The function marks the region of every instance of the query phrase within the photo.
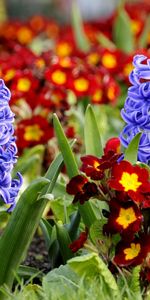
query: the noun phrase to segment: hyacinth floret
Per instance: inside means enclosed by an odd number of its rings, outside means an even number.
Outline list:
[[[11,95],[9,89],[5,86],[4,81],[0,78],[0,199],[6,203],[9,207],[8,211],[11,211],[15,206],[16,202],[16,198],[22,184],[22,177],[19,172],[17,173],[18,179],[13,179],[11,173],[15,163],[17,162],[17,147],[15,141],[13,122],[14,122],[14,115],[9,106],[9,103]]]
[[[145,163],[150,164],[150,59],[143,55],[136,55],[133,59],[133,64],[134,68],[130,74],[129,78],[131,85],[128,90],[128,95],[124,107],[121,112],[121,115],[123,119],[127,124],[123,129],[120,135],[121,142],[126,148],[137,133],[141,132],[141,136],[138,151],[138,160]]]

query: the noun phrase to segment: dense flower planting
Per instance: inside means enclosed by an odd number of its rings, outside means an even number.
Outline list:
[[[0,207],[4,221],[0,243],[0,299],[5,299],[6,294],[17,293],[16,278],[22,289],[22,282],[34,281],[40,283],[40,298],[43,297],[42,288],[49,294],[46,298],[65,298],[65,289],[77,292],[78,296],[73,299],[80,298],[78,291],[82,283],[88,296],[87,287],[96,283],[103,299],[128,299],[132,299],[133,294],[141,300],[141,290],[144,296],[149,296],[150,272],[150,168],[150,108],[149,93],[150,81],[149,20],[150,6],[147,0],[131,4],[121,4],[110,18],[91,22],[81,23],[77,14],[73,16],[75,25],[60,25],[56,22],[40,16],[33,16],[27,21],[9,21],[0,25],[0,98]],[[44,236],[51,269],[47,275],[32,268],[22,266],[18,269],[25,257],[25,253],[40,222],[40,230],[36,233]],[[18,172],[15,179],[13,169],[17,161],[17,150],[20,157],[16,169],[21,171],[25,177],[24,184],[20,192],[20,198],[16,200],[22,184],[22,175]],[[35,291],[37,299],[39,286],[33,284],[30,289]],[[53,291],[59,296],[51,296]],[[5,215],[9,220],[6,226]],[[36,257],[40,261],[41,253]],[[126,287],[132,290],[130,295]]]
[[[61,118],[61,120],[66,128],[66,132],[71,121],[67,111],[72,111],[72,106],[75,110],[80,103],[89,102],[96,106],[102,104],[113,106],[121,106],[120,100],[121,90],[129,85],[128,76],[133,67],[132,64],[132,59],[138,47],[138,53],[140,52],[149,57],[149,34],[145,43],[145,49],[139,50],[138,44],[146,22],[147,15],[150,11],[149,4],[140,5],[141,3],[132,5],[127,4],[125,8],[130,17],[131,27],[135,45],[133,50],[129,52],[116,48],[113,30],[117,16],[117,12],[107,20],[85,23],[84,29],[90,43],[89,49],[85,51],[79,49],[74,37],[74,33],[70,25],[61,26],[55,21],[47,19],[41,16],[34,16],[25,22],[17,21],[9,21],[1,25],[0,30],[1,53],[0,54],[0,75],[5,81],[12,94],[11,103],[11,107],[16,116],[16,124],[17,144],[20,154],[25,148],[29,148],[36,144],[45,143],[53,137],[52,126],[52,114],[55,110]],[[35,141],[35,131],[37,127],[33,124],[35,130],[30,130],[30,142],[28,134],[22,134],[22,131],[26,131],[26,126],[31,123],[34,118],[38,118],[40,130],[42,131],[43,122],[45,122],[44,129],[52,133],[46,136],[39,133]],[[128,100],[125,107],[124,120],[128,114],[128,106],[132,107]],[[99,40],[101,33],[109,42],[104,44]],[[143,147],[139,153],[141,160],[147,161],[148,158],[143,157]],[[130,141],[122,135],[123,144],[126,146]],[[134,125],[141,121],[141,117],[138,116],[134,121]],[[142,140],[148,139],[148,136],[143,135],[141,139],[141,148],[142,146]],[[130,102],[132,102],[132,88],[129,92]],[[128,135],[129,127],[125,128],[125,134]],[[74,96],[72,101],[70,98],[70,91]],[[136,135],[138,129],[134,127],[134,131]],[[147,97],[145,89],[143,97]],[[40,116],[44,117],[41,122]],[[76,133],[76,129],[74,129],[74,136]]]

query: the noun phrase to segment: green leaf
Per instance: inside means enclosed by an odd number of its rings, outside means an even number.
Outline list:
[[[121,7],[118,11],[118,15],[114,23],[113,30],[113,35],[115,44],[117,47],[117,48],[121,49],[125,52],[127,53],[131,53],[134,49],[134,37],[131,28],[131,21],[129,16],[126,11],[122,8]]]
[[[43,275],[42,271],[40,271],[37,269],[36,268],[23,265],[20,265],[18,271],[17,270],[17,275],[19,275],[19,277],[27,279],[28,278],[29,280],[32,276],[32,278],[35,277],[40,279],[40,277],[41,279]]]
[[[146,20],[144,28],[138,40],[138,48],[146,48],[148,41],[148,37],[150,25],[150,17],[148,16]]]
[[[88,105],[87,110],[86,108],[85,119],[84,134],[85,142],[86,154],[89,154],[94,155],[99,157],[102,156],[103,152],[102,143],[101,144],[101,139],[98,127],[94,113],[93,109],[92,109],[91,105]]]
[[[128,147],[125,151],[124,156],[124,160],[126,160],[133,164],[135,164],[137,162],[137,158],[138,150],[139,143],[141,136],[142,133],[140,131],[132,140],[128,146]]]
[[[92,253],[86,255],[73,258],[69,260],[67,264],[68,264],[70,268],[74,270],[75,273],[81,277],[86,277],[90,279],[95,278],[100,279],[102,276],[105,283],[112,296],[117,297],[120,299],[119,296],[120,295],[118,287],[114,277],[100,257],[96,253]]]
[[[135,267],[132,270],[132,272],[130,280],[129,285],[131,292],[133,292],[133,294],[135,297],[135,299],[142,300],[141,292],[140,281],[140,277],[141,267],[140,265]]]
[[[106,255],[108,254],[110,246],[111,246],[111,238],[103,234],[103,227],[107,222],[107,220],[105,219],[100,219],[93,223],[90,228],[90,237],[92,241],[98,250],[100,254],[101,253],[102,253]]]
[[[47,297],[47,299],[65,299],[66,294],[70,294],[70,298],[72,293],[72,292],[77,289],[77,285],[79,280],[79,278],[68,265],[64,265],[66,266],[61,266],[57,269],[55,269],[48,273],[43,279],[43,289]],[[57,298],[56,296],[57,294]]]
[[[22,293],[17,295],[16,298],[11,297],[13,298],[10,299],[19,300],[31,299],[34,300],[44,300],[44,294],[42,288],[41,289],[40,285],[32,284],[28,284],[30,285],[25,286]]]
[[[0,240],[0,285],[6,284],[7,286],[11,288],[14,278],[14,274],[17,270],[21,261],[23,261],[24,257],[32,239],[41,217],[47,203],[47,200],[44,198],[38,201],[37,200],[40,196],[47,192],[47,189],[49,189],[49,193],[51,193],[56,180],[61,168],[62,164],[62,156],[59,154],[51,165],[46,175],[51,181],[52,185],[49,186],[49,180],[46,178],[40,178],[30,184],[28,188],[24,192],[21,196],[12,214],[4,232]],[[2,300],[4,296],[0,295]]]
[[[42,230],[44,237],[47,248],[48,249],[49,249],[51,241],[52,232],[53,228],[51,224],[45,219],[42,218],[40,221],[40,226]]]
[[[72,242],[71,240],[68,232],[64,225],[60,223],[56,223],[56,225],[57,239],[60,247],[60,251],[63,259],[63,261],[65,264],[67,260],[74,256],[73,252],[70,250],[69,246]]]
[[[20,173],[24,174],[28,172],[32,173],[31,172],[31,169],[33,173],[33,168],[35,169],[34,172],[39,174],[43,158],[44,150],[44,146],[42,145],[37,145],[37,146],[30,148],[32,149],[27,149],[24,153],[18,160],[18,161],[13,170],[13,174],[15,174],[19,171]]]
[[[35,202],[37,198],[39,193],[41,192],[42,188],[48,184],[48,180],[44,178],[40,178],[33,182],[24,192],[21,196],[17,204],[17,205],[12,214],[4,232],[0,240],[0,285],[4,284],[4,283],[11,287],[14,278],[14,274],[19,266],[19,265],[24,258],[24,256],[31,241],[34,233],[37,227],[38,223],[46,204],[45,200],[37,202]]]
[[[55,131],[58,141],[59,147],[63,156],[67,171],[68,175],[70,178],[74,176],[78,175],[79,172],[77,164],[75,160],[75,158],[72,151],[68,141],[63,131],[62,127],[56,114],[54,114],[53,117],[53,122]]]
[[[100,45],[101,45],[105,48],[109,49],[110,50],[115,50],[116,48],[115,44],[108,38],[107,37],[106,35],[102,33],[98,33],[97,36],[97,40],[99,41]]]
[[[82,51],[86,52],[90,50],[90,43],[84,31],[83,25],[80,12],[76,2],[74,0],[72,3],[72,25],[75,39],[77,47]]]
[[[63,156],[69,178],[71,178],[79,174],[79,172],[77,164],[75,160],[75,158],[68,141],[65,135],[62,127],[56,114],[54,114],[53,120],[55,132],[58,140],[59,147]],[[91,225],[97,218],[95,214],[92,206],[90,202],[86,202],[84,205],[80,205],[79,203],[79,211],[82,217],[84,222],[87,227],[90,227]]]

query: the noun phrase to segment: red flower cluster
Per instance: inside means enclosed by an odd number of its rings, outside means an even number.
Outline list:
[[[91,198],[96,198],[100,200],[106,201],[109,207],[109,212],[105,213],[106,221],[103,230],[104,235],[108,235],[113,237],[116,233],[120,235],[120,240],[117,244],[115,250],[115,255],[112,262],[120,266],[134,266],[140,264],[145,261],[147,256],[150,251],[150,236],[148,232],[146,213],[149,213],[150,205],[150,175],[147,169],[138,165],[132,165],[128,161],[122,160],[122,153],[117,153],[119,148],[119,140],[116,138],[112,138],[106,143],[105,150],[106,154],[99,158],[91,155],[87,155],[81,158],[82,163],[81,170],[85,175],[78,175],[71,179],[67,186],[67,192],[74,196],[73,204],[78,201],[82,204]],[[115,153],[112,149],[116,149]]]
[[[20,153],[23,149],[22,144],[25,147],[30,147],[36,143],[47,143],[49,138],[53,137],[51,129],[51,134],[38,135],[36,141],[33,135],[33,141],[30,134],[30,144],[26,134],[22,134],[22,130],[26,131],[27,120],[33,118],[41,116],[45,119],[44,130],[48,132],[51,125],[51,117],[53,112],[57,112],[62,122],[66,132],[68,127],[74,127],[70,122],[70,117],[66,112],[73,105],[75,109],[78,105],[79,101],[88,101],[93,104],[97,105],[102,104],[117,105],[120,93],[120,84],[125,87],[128,83],[128,76],[132,68],[132,60],[134,53],[124,53],[124,51],[115,48],[112,29],[117,13],[106,20],[96,22],[83,24],[85,32],[91,43],[91,48],[86,53],[78,49],[71,26],[60,26],[55,22],[41,16],[34,16],[25,22],[15,21],[11,21],[1,24],[0,29],[1,50],[0,55],[0,75],[5,81],[12,94],[11,103],[11,107],[16,115],[16,133],[18,136],[17,142]],[[148,5],[131,4],[125,7],[131,19],[131,26],[135,39],[135,44],[138,43],[138,39],[143,31],[147,16],[150,10]],[[108,39],[108,46],[110,41],[111,46],[106,47],[99,43],[99,37],[101,34]],[[42,36],[39,52],[34,51],[36,39],[40,40]],[[78,137],[76,127],[71,131]],[[147,41],[147,49],[150,41],[148,34]],[[145,55],[149,57],[148,50],[145,50]],[[41,130],[41,120],[38,125]],[[46,52],[44,46],[46,40]],[[70,99],[70,94],[73,95]]]

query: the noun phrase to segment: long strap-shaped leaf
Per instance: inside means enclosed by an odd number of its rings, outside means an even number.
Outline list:
[[[139,143],[141,136],[142,133],[140,131],[132,140],[128,146],[129,147],[125,150],[124,159],[130,162],[130,163],[135,164],[137,162],[137,158],[138,150]]]
[[[73,0],[72,9],[72,25],[75,38],[76,43],[78,48],[83,51],[86,52],[90,50],[90,43],[84,31],[83,24],[82,25],[82,20],[79,8],[77,5],[78,4],[74,1]]]
[[[99,157],[102,156],[103,152],[102,146],[101,139],[97,123],[95,115],[93,110],[90,104],[89,104],[86,110],[85,117],[84,136],[85,142],[86,154],[89,154],[94,155]]]
[[[79,170],[72,151],[68,141],[65,135],[62,127],[56,114],[54,114],[53,119],[54,127],[55,131],[58,141],[59,147],[63,156],[69,178],[71,178],[79,174]],[[79,205],[79,211],[82,217],[84,222],[87,227],[90,227],[93,222],[97,219],[91,204],[92,203],[88,202],[87,203],[83,205]]]
[[[40,192],[42,195],[47,192],[47,188],[49,189],[48,193],[51,193],[54,185],[54,177],[56,182],[58,176],[63,163],[63,159],[61,155],[58,155],[46,174],[46,178],[41,178],[33,182],[25,191],[21,196],[12,214],[4,232],[0,240],[0,285],[6,284],[10,289],[14,279],[14,274],[17,270],[20,264],[23,259],[27,249],[32,239],[41,217],[44,209],[47,203],[47,198],[39,198]],[[0,295],[1,300],[5,299],[5,295]],[[51,181],[49,185],[49,180]],[[36,200],[39,199],[39,201]]]

